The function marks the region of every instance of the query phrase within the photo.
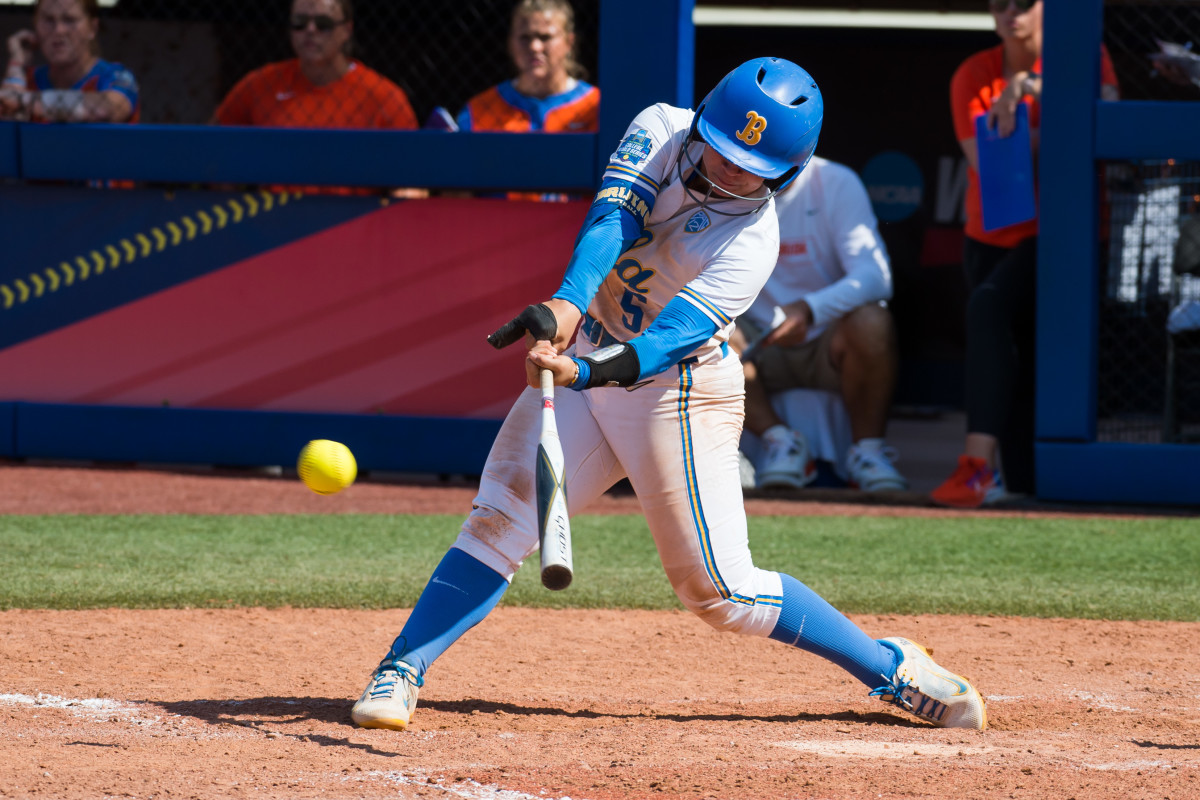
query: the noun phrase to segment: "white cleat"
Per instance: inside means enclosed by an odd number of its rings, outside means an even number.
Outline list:
[[[870,693],[940,727],[984,730],[987,725],[985,700],[966,679],[941,668],[923,647],[905,638],[894,637],[878,640],[897,653],[898,662],[895,674],[888,682]]]
[[[377,667],[361,697],[354,705],[351,711],[352,720],[360,727],[405,730],[417,703],[418,689],[424,682],[413,667],[402,661],[385,660]]]

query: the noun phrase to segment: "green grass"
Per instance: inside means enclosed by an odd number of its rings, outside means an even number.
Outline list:
[[[1190,519],[1018,519],[982,516],[963,519],[863,517],[751,517],[751,546],[758,566],[792,573],[844,611],[870,613],[962,613],[1089,618],[1200,620],[1200,522]],[[36,608],[281,606],[378,608],[411,606],[458,529],[460,516],[317,515],[257,516],[136,516],[8,516],[0,520],[0,608]],[[567,592],[551,593],[539,586],[535,554],[503,600],[508,605],[563,607],[678,608],[642,518],[635,516],[580,516],[573,521],[576,581]]]

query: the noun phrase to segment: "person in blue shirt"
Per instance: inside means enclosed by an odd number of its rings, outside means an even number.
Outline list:
[[[20,30],[8,38],[7,45],[9,59],[0,89],[0,119],[17,119],[41,122],[137,122],[139,114],[139,90],[134,76],[120,64],[103,60],[98,56],[99,9],[98,0],[38,0],[35,6],[33,30]],[[35,67],[35,54],[39,50],[45,62]]]

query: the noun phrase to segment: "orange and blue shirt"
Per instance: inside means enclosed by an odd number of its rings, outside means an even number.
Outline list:
[[[593,133],[597,131],[600,93],[598,88],[584,81],[577,81],[573,87],[562,93],[544,98],[537,98],[520,93],[510,79],[471,98],[456,120],[461,131],[514,132],[568,132]]]

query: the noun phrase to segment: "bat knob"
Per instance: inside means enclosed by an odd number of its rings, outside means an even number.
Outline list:
[[[562,565],[552,565],[545,568],[542,572],[542,582],[544,587],[553,591],[560,591],[566,589],[571,583],[573,578],[573,574],[572,570]]]

